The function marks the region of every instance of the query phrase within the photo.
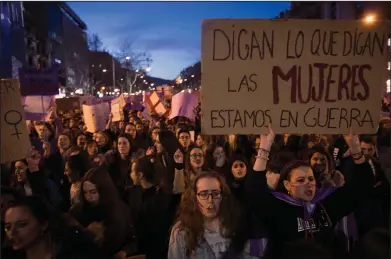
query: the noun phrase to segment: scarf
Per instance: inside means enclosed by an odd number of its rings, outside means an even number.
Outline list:
[[[294,198],[287,194],[282,193],[278,192],[271,192],[276,198],[286,202],[291,205],[301,207],[303,207],[304,211],[304,220],[308,220],[313,214],[316,208],[318,202],[324,199],[340,187],[327,186],[322,188],[317,191],[312,201],[306,202],[294,199]],[[336,228],[342,231],[348,239],[352,236],[353,240],[357,240],[358,234],[356,223],[353,213],[351,213],[340,220],[336,226]]]

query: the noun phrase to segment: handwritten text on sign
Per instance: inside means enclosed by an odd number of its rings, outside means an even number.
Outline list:
[[[381,93],[386,81],[386,65],[388,52],[387,43],[387,28],[385,23],[380,22],[365,24],[360,21],[286,20],[277,21],[263,20],[205,20],[202,27],[202,123],[203,131],[208,134],[258,134],[266,131],[266,126],[271,122],[277,133],[296,133],[333,134],[346,133],[348,128],[352,127],[356,133],[374,133],[378,125],[378,117]]]
[[[18,79],[9,79],[11,80],[0,79],[0,116],[1,145],[0,162],[3,163],[26,158],[29,152],[30,146],[29,134],[28,134],[25,121],[23,116],[24,112],[21,102],[21,97],[19,87]]]

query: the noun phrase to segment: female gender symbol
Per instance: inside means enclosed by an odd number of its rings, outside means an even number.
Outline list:
[[[10,110],[6,112],[4,116],[4,120],[7,124],[12,125],[14,126],[15,130],[16,131],[12,134],[10,135],[12,136],[16,135],[18,139],[20,139],[19,137],[22,133],[18,131],[17,126],[21,121],[22,120],[22,116],[19,111],[14,110]],[[16,116],[19,116],[20,117],[13,122],[9,120],[12,118],[15,119],[15,117]],[[9,115],[10,115],[13,117],[9,118],[8,116]],[[11,115],[13,114],[15,114],[15,116],[14,116]]]

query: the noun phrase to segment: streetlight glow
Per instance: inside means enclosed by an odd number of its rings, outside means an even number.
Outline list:
[[[145,70],[146,72],[150,72],[152,68],[151,67],[147,67]]]
[[[375,21],[375,16],[373,15],[367,15],[364,19],[365,23],[369,23],[367,24],[372,23]]]
[[[105,73],[105,72],[108,70],[104,69],[101,71]]]
[[[130,60],[132,58],[128,56],[124,58],[127,60]]]

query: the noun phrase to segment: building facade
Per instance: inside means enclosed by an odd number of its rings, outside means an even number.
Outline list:
[[[24,64],[25,56],[24,31],[23,12],[23,6],[21,2],[14,2],[0,1],[0,78],[18,78],[18,68]]]
[[[0,77],[18,77],[17,71],[19,67],[29,68],[34,67],[49,68],[55,65],[59,67],[59,79],[60,87],[65,87],[73,89],[78,88],[85,88],[88,84],[89,66],[87,40],[85,32],[87,28],[85,24],[72,10],[65,2],[0,2],[1,24],[0,37]]]

